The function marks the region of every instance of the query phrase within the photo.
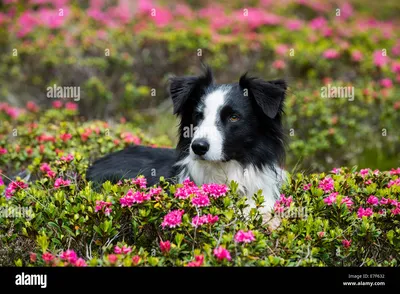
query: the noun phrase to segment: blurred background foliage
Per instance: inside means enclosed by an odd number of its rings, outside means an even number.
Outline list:
[[[370,0],[338,1],[289,0],[209,1],[94,0],[88,1],[59,0],[3,0],[0,5],[0,101],[13,106],[19,115],[23,115],[27,102],[32,101],[43,109],[51,108],[54,100],[46,97],[47,86],[80,86],[81,98],[77,103],[80,120],[100,119],[110,122],[128,121],[129,126],[137,128],[160,144],[173,146],[176,141],[176,120],[172,115],[172,106],[168,97],[167,79],[172,75],[198,74],[200,70],[200,61],[208,63],[214,70],[217,83],[236,82],[245,71],[266,79],[286,78],[290,85],[286,106],[285,126],[287,130],[288,151],[287,168],[309,172],[323,171],[336,166],[357,165],[361,168],[388,169],[399,165],[400,85],[400,2],[395,0],[375,1]],[[355,90],[353,102],[346,98],[330,99],[321,97],[321,88],[328,85],[337,86],[352,86]],[[59,99],[66,103],[72,99]]]

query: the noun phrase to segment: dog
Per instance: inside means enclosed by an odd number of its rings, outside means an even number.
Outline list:
[[[256,205],[252,197],[260,188],[263,192],[265,204],[260,209],[261,214],[268,215],[279,196],[279,190],[286,177],[285,171],[282,167],[285,157],[285,143],[282,122],[287,85],[284,80],[276,80],[268,81],[245,74],[240,77],[239,82],[219,85],[215,83],[211,69],[207,65],[200,76],[171,77],[169,93],[172,99],[174,114],[180,119],[178,144],[175,149],[133,146],[106,156],[95,162],[87,171],[87,179],[99,183],[109,180],[114,183],[124,178],[128,179],[142,175],[146,177],[149,185],[156,185],[160,176],[181,184],[188,177],[198,185],[209,183],[229,184],[232,179],[237,182],[239,192],[246,196],[249,204],[247,212]]]

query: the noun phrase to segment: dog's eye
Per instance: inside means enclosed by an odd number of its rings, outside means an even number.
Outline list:
[[[240,120],[240,117],[238,115],[234,114],[230,116],[229,119],[230,122],[236,122]]]

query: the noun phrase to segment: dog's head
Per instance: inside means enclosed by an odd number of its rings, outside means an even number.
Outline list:
[[[266,81],[258,78],[250,77],[244,74],[237,83],[219,85],[215,84],[210,68],[206,67],[204,73],[199,76],[175,77],[171,79],[170,90],[175,114],[180,117],[180,136],[177,148],[182,152],[189,155],[193,160],[222,161],[236,160],[242,163],[252,163],[257,165],[265,163],[279,162],[284,156],[282,124],[283,105],[287,86],[284,80]]]

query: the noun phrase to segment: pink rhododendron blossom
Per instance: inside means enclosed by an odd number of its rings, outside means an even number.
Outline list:
[[[57,175],[56,174],[50,167],[49,164],[46,163],[42,163],[40,167],[40,170],[45,173],[48,177],[53,178]]]
[[[165,216],[164,217],[162,224],[163,229],[164,228],[166,227],[173,228],[179,226],[182,222],[182,217],[184,213],[184,210],[173,210]]]
[[[211,214],[206,214],[208,215],[197,216],[193,217],[191,222],[194,227],[197,227],[206,224],[213,224],[218,221],[219,217],[217,216],[218,215],[214,216]]]
[[[139,177],[135,179],[132,179],[132,183],[138,185],[141,189],[145,189],[147,186],[147,182],[146,178],[142,177]]]
[[[210,204],[210,200],[208,196],[204,194],[200,194],[198,195],[192,199],[192,203],[194,206],[201,207],[209,206]]]
[[[96,203],[95,212],[102,211],[104,207],[104,214],[108,216],[109,216],[112,210],[111,205],[112,207],[112,203],[111,202],[107,202],[102,200],[97,200]]]
[[[390,172],[389,171],[390,175],[400,175],[400,167],[396,169],[392,168]]]
[[[57,189],[61,187],[65,187],[70,185],[70,180],[65,180],[61,178],[57,178],[55,181],[54,186],[55,189]]]
[[[343,239],[342,244],[344,248],[349,248],[351,246],[351,242],[353,241],[350,240],[344,240]]]
[[[5,148],[0,147],[0,155],[3,155],[8,153],[7,149]]]
[[[188,267],[199,267],[203,265],[204,261],[204,255],[197,255],[196,257],[195,255],[195,260],[188,263],[187,266]]]
[[[85,260],[81,258],[78,258],[74,264],[74,266],[79,267],[86,267],[87,265]]]
[[[48,264],[55,259],[55,256],[50,253],[46,252],[42,254],[42,257],[46,264]]]
[[[311,183],[307,184],[304,184],[303,187],[304,192],[305,191],[310,190],[310,189],[312,185]]]
[[[333,168],[331,172],[335,174],[340,174],[341,170],[341,168]]]
[[[216,257],[219,261],[221,261],[225,259],[229,261],[231,260],[231,256],[228,250],[221,246],[217,248],[213,250],[213,252]]]
[[[330,192],[334,190],[334,181],[333,179],[329,177],[326,177],[322,180],[321,180],[318,187],[322,189],[325,192]]]
[[[357,212],[358,217],[361,218],[364,216],[369,217],[373,215],[373,210],[371,208],[367,208],[365,209],[361,207],[360,207]]]
[[[373,59],[374,65],[376,65],[378,67],[382,67],[386,65],[389,61],[389,58],[385,55],[384,55],[382,50],[376,50],[378,51],[374,51],[373,55]]]
[[[170,241],[166,240],[168,241],[160,241],[160,248],[161,252],[166,253],[168,253],[169,252],[171,248],[171,244]]]
[[[253,241],[255,241],[255,237],[252,231],[250,231],[244,232],[243,230],[239,230],[235,235],[234,240],[238,243],[250,243]]]
[[[385,205],[389,203],[388,199],[384,197],[382,197],[380,201],[381,206],[382,205]]]
[[[367,198],[367,203],[375,206],[379,204],[379,200],[376,196],[370,195],[368,199]]]
[[[72,264],[74,264],[77,260],[77,255],[74,250],[67,250],[63,252],[62,252],[60,256],[61,259],[66,261]]]
[[[66,155],[68,156],[62,156],[61,159],[63,161],[70,162],[74,160],[74,156],[71,154]]]
[[[338,51],[334,49],[327,49],[327,50],[323,52],[323,57],[327,59],[335,59],[339,57],[340,55]]]
[[[340,193],[336,192],[333,192],[335,193],[332,193],[327,197],[323,200],[325,204],[327,204],[329,206],[335,203],[338,195]]]
[[[127,254],[131,252],[132,250],[131,248],[126,246],[126,245],[121,246],[123,247],[115,246],[114,249],[114,253],[119,254]]]
[[[111,255],[108,255],[108,261],[112,264],[116,263],[118,259],[117,255],[113,254],[109,254]]]
[[[387,78],[382,79],[380,81],[380,85],[385,88],[391,88],[393,87],[393,83],[391,79]]]
[[[400,186],[400,178],[399,178],[395,180],[390,180],[387,186],[389,188],[393,186]]]
[[[352,209],[351,208],[353,204],[353,202],[350,197],[347,196],[343,198],[341,202],[341,204],[345,204],[346,205],[348,209]]]
[[[132,261],[133,265],[138,265],[141,259],[140,256],[136,255],[132,257]]]
[[[363,54],[360,52],[362,51],[356,50],[354,51],[353,51],[351,55],[352,59],[354,62],[358,62],[362,61],[363,57]]]
[[[65,104],[65,108],[68,110],[72,110],[74,111],[78,109],[78,104],[73,102],[68,102]]]
[[[12,181],[7,187],[5,191],[5,195],[6,199],[8,199],[12,197],[17,191],[17,190],[22,189],[26,189],[28,186],[29,185],[21,181]]]
[[[203,184],[202,187],[201,187],[204,192],[215,198],[219,198],[220,197],[225,196],[228,191],[229,190],[227,186],[223,184],[218,184],[212,183],[214,184]]]

